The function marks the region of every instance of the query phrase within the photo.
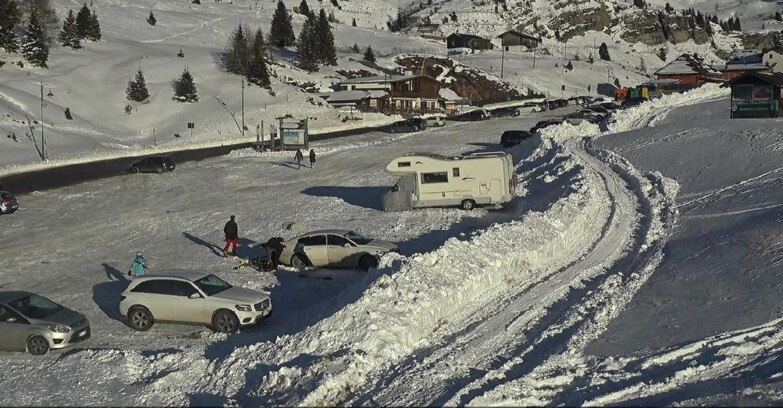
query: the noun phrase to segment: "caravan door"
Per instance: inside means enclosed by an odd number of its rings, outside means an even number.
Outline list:
[[[504,192],[503,187],[503,183],[498,179],[491,179],[490,184],[490,195],[492,203],[497,203],[502,201]]]

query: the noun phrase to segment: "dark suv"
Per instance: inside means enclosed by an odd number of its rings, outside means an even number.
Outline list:
[[[389,133],[406,132],[415,132],[421,130],[420,126],[414,121],[410,119],[402,121],[396,122],[387,127]]]
[[[511,147],[516,145],[520,143],[524,140],[534,136],[534,134],[528,131],[516,130],[510,130],[504,132],[501,136],[501,145],[505,147]]]
[[[155,172],[159,174],[168,171],[173,171],[175,168],[175,164],[170,158],[164,157],[148,157],[130,166],[129,171],[135,174],[142,172]]]
[[[12,214],[18,209],[18,205],[17,200],[15,196],[9,192],[5,191],[0,191],[0,214]]]

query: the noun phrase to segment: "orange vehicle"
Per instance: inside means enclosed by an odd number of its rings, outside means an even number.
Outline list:
[[[620,88],[615,91],[615,99],[618,100],[625,100],[629,98],[630,96],[630,91],[632,91],[628,88]]]

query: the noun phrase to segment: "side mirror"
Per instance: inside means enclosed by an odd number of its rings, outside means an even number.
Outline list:
[[[6,319],[6,322],[10,323],[14,323],[18,320],[14,317],[10,317]]]
[[[199,299],[203,297],[197,292],[195,292],[188,296],[189,299]]]

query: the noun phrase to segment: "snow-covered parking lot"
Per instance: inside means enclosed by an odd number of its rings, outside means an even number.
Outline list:
[[[685,316],[703,306],[675,293],[665,294],[656,275],[694,258],[678,255],[690,234],[715,223],[714,209],[730,217],[764,213],[753,232],[726,228],[729,243],[736,232],[758,238],[751,249],[756,273],[769,278],[780,258],[779,240],[758,234],[780,224],[779,210],[768,187],[780,182],[774,157],[781,134],[757,128],[742,134],[739,121],[713,123],[725,91],[708,87],[682,96],[666,97],[620,113],[607,131],[591,124],[558,126],[508,151],[519,161],[517,198],[503,209],[483,209],[469,213],[451,208],[384,214],[378,196],[396,180],[382,171],[386,163],[404,152],[425,151],[448,154],[495,149],[502,130],[531,127],[542,115],[467,123],[402,136],[374,133],[317,143],[317,168],[296,170],[289,155],[237,151],[225,157],[183,164],[173,174],[118,177],[23,196],[19,213],[2,219],[0,289],[24,289],[44,294],[89,316],[95,336],[83,346],[37,358],[23,353],[1,353],[0,359],[11,374],[0,378],[8,402],[17,405],[430,405],[667,403],[702,401],[776,379],[781,332],[767,301],[744,325],[740,317],[697,327],[653,345],[637,293],[656,293],[656,311]],[[275,312],[258,326],[228,337],[202,327],[157,325],[149,332],[136,333],[120,322],[116,308],[133,251],[142,249],[155,269],[210,269],[233,283],[271,292]],[[390,254],[371,272],[317,270],[300,273],[289,270],[267,273],[232,270],[239,262],[218,257],[222,224],[235,213],[240,226],[240,256],[251,256],[255,244],[275,235],[288,236],[281,223],[295,220],[308,229],[342,227],[400,243],[401,254]],[[728,129],[712,151],[726,155],[719,172],[692,183],[697,162],[670,145],[670,135],[708,134],[712,125]],[[727,147],[743,141],[743,134],[751,138],[767,135],[731,165]],[[749,208],[720,207],[720,201],[743,198],[753,186]],[[649,347],[627,356],[634,337]],[[695,279],[680,279],[678,284],[699,288]],[[723,268],[723,287],[729,286],[730,268]],[[698,270],[682,266],[678,273],[683,276]],[[746,301],[753,290],[734,292]],[[732,387],[740,377],[747,386]],[[723,310],[737,307],[729,300]],[[746,166],[749,157],[759,165]]]

